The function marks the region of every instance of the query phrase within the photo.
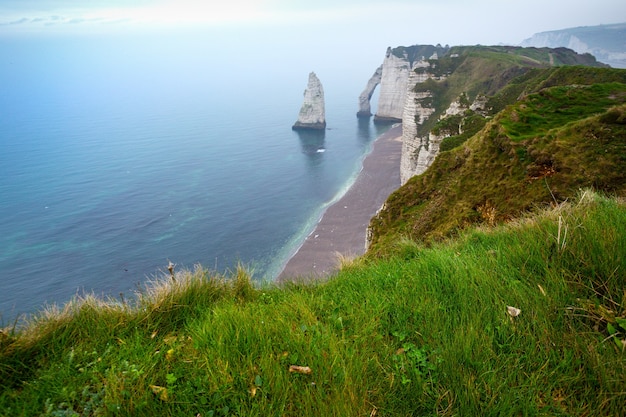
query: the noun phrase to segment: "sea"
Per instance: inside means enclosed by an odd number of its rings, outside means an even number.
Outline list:
[[[272,281],[319,221],[325,209],[344,194],[353,183],[374,140],[387,129],[356,117],[358,97],[385,52],[373,50],[366,64],[353,57],[298,50],[292,45],[216,41],[214,35],[150,33],[132,36],[29,35],[0,38],[0,327],[54,304],[62,305],[75,296],[90,293],[103,297],[130,297],[149,281],[163,276],[170,261],[177,271],[200,266],[226,276],[242,264],[256,281]],[[315,71],[325,89],[327,130],[318,134],[293,132],[310,71]]]

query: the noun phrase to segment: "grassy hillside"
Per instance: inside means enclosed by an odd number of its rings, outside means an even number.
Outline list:
[[[370,254],[386,254],[393,246],[393,242],[403,238],[426,241],[448,237],[471,224],[481,223],[494,224],[514,218],[526,211],[573,197],[581,187],[590,187],[619,195],[626,193],[626,77],[626,71],[577,67],[563,67],[558,69],[540,70],[527,74],[501,91],[489,101],[497,104],[510,100],[512,90],[520,99],[497,114],[477,133],[467,140],[467,135],[444,149],[425,173],[410,180],[389,198],[385,207],[371,223],[372,239]],[[604,83],[593,84],[594,79]]]
[[[425,68],[418,68],[414,71],[429,73],[433,77],[413,87],[416,92],[429,92],[433,97],[421,103],[427,107],[433,107],[435,112],[422,124],[418,126],[418,136],[423,136],[433,129],[450,104],[461,96],[471,104],[479,95],[490,97],[498,96],[498,101],[491,100],[486,115],[494,115],[506,105],[514,102],[518,96],[500,95],[501,90],[513,82],[516,78],[528,73],[532,79],[540,79],[539,74],[550,74],[560,66],[578,64],[589,68],[605,66],[589,55],[581,55],[564,48],[555,49],[543,48],[525,48],[505,46],[456,46],[449,49],[445,55],[439,53],[439,59],[428,61],[432,66]],[[527,79],[522,85],[530,87]],[[402,51],[407,54],[412,51],[404,49]],[[595,70],[591,70],[588,74],[592,74]]]
[[[626,256],[626,205],[585,191],[578,199],[529,218],[494,229],[472,229],[453,241],[428,247],[405,241],[394,256],[373,263],[362,260],[346,267],[332,280],[319,284],[255,288],[241,269],[228,283],[200,269],[167,277],[146,290],[136,303],[87,299],[39,316],[21,331],[4,330],[0,339],[0,414],[13,416],[182,415],[220,416],[235,415],[293,416],[526,415],[619,415],[623,410],[626,381],[626,301],[623,284]]]

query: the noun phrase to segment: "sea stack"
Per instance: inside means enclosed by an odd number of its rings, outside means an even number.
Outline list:
[[[309,75],[307,88],[304,93],[304,98],[302,106],[299,113],[298,119],[292,127],[293,130],[323,130],[326,128],[324,95],[322,84],[313,71]]]

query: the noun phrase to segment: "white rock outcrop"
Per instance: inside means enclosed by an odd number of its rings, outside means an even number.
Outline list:
[[[382,65],[381,84],[377,111],[375,117],[375,121],[381,121],[398,122],[402,120],[403,110],[406,97],[409,75],[411,71],[411,64],[406,56],[399,57],[394,54],[391,48],[388,48]]]
[[[432,164],[439,152],[442,140],[449,136],[448,132],[437,135],[431,132],[422,136],[418,136],[417,131],[417,125],[422,124],[434,113],[436,109],[427,105],[422,104],[433,96],[429,91],[417,93],[413,92],[408,92],[407,102],[403,119],[403,134],[402,139],[403,145],[401,159],[401,184],[405,184],[411,177],[422,174]],[[462,105],[460,100],[453,101],[443,114],[442,118],[460,114],[466,110],[466,107]],[[411,97],[416,104],[411,106]]]
[[[424,139],[418,137],[418,126],[424,123],[435,111],[431,104],[432,93],[428,91],[422,92],[414,92],[412,87],[419,83],[426,81],[430,75],[426,72],[417,73],[412,71],[409,77],[408,84],[410,88],[407,90],[402,119],[402,149],[400,173],[401,173],[401,185],[418,172],[424,172],[429,153],[433,147],[428,137]],[[436,151],[438,152],[438,145]]]
[[[479,94],[474,101],[470,106],[470,110],[481,115],[484,117],[486,117],[488,113],[487,103],[488,105],[488,99],[485,95]]]
[[[415,137],[411,140],[403,142],[401,165],[401,185],[405,184],[411,177],[422,174],[432,164],[439,152],[441,142],[447,136],[443,135],[436,135],[431,132],[427,135],[423,137]]]
[[[326,127],[324,93],[322,84],[314,72],[310,72],[307,87],[304,93],[304,99],[297,121],[292,127],[293,130],[324,130]]]
[[[365,88],[359,97],[359,109],[357,113],[357,117],[368,117],[372,116],[371,109],[371,98],[377,86],[380,84],[382,75],[382,64],[374,73],[370,79],[369,79]]]
[[[464,111],[468,107],[461,104],[460,99],[451,104],[445,112],[440,112],[435,108],[432,92],[422,89],[415,90],[416,85],[424,82],[430,78],[440,80],[447,77],[434,70],[438,57],[446,54],[450,47],[423,45],[417,45],[409,47],[388,48],[382,66],[369,81],[367,86],[359,98],[359,114],[370,114],[370,99],[378,81],[377,74],[380,69],[380,93],[374,122],[402,122],[402,151],[400,172],[402,185],[412,177],[423,173],[432,163],[439,152],[441,141],[446,137],[445,133],[440,135],[420,133],[420,127],[437,112],[447,116],[458,114]],[[486,99],[475,102],[477,107],[485,107]]]
[[[457,133],[453,131],[440,130],[436,135],[432,131],[425,135],[418,136],[418,125],[422,124],[434,114],[436,109],[430,106],[432,95],[429,91],[416,93],[410,88],[407,94],[407,100],[405,107],[402,124],[403,126],[401,166],[401,184],[405,184],[411,177],[422,174],[432,164],[439,152],[442,140]],[[479,94],[471,105],[467,105],[467,96],[463,94],[457,100],[453,101],[445,111],[441,113],[439,120],[465,113],[468,109],[485,117],[488,113],[488,97]],[[410,86],[425,81],[430,75],[427,73],[412,77],[409,81]],[[462,122],[458,127],[458,134],[464,133]]]
[[[443,117],[458,115],[463,113],[467,108],[467,107],[463,105],[460,101],[461,100],[457,100],[452,102],[446,111]]]

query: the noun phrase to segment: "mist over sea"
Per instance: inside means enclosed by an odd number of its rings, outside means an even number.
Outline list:
[[[179,268],[191,268],[198,263],[209,269],[221,272],[234,269],[239,261],[253,271],[255,280],[272,279],[320,218],[325,208],[342,194],[353,181],[374,139],[383,132],[368,121],[356,120],[357,98],[385,51],[372,51],[366,65],[358,57],[317,55],[294,49],[292,44],[249,44],[242,41],[216,41],[215,36],[179,33],[176,37],[153,33],[134,36],[27,36],[0,39],[0,270],[0,324],[5,324],[21,314],[36,311],[46,303],[64,303],[77,293],[92,292],[98,295],[127,295],[164,270],[170,260]],[[328,130],[322,135],[297,134],[290,129],[296,120],[309,72],[314,70],[324,85]]]

